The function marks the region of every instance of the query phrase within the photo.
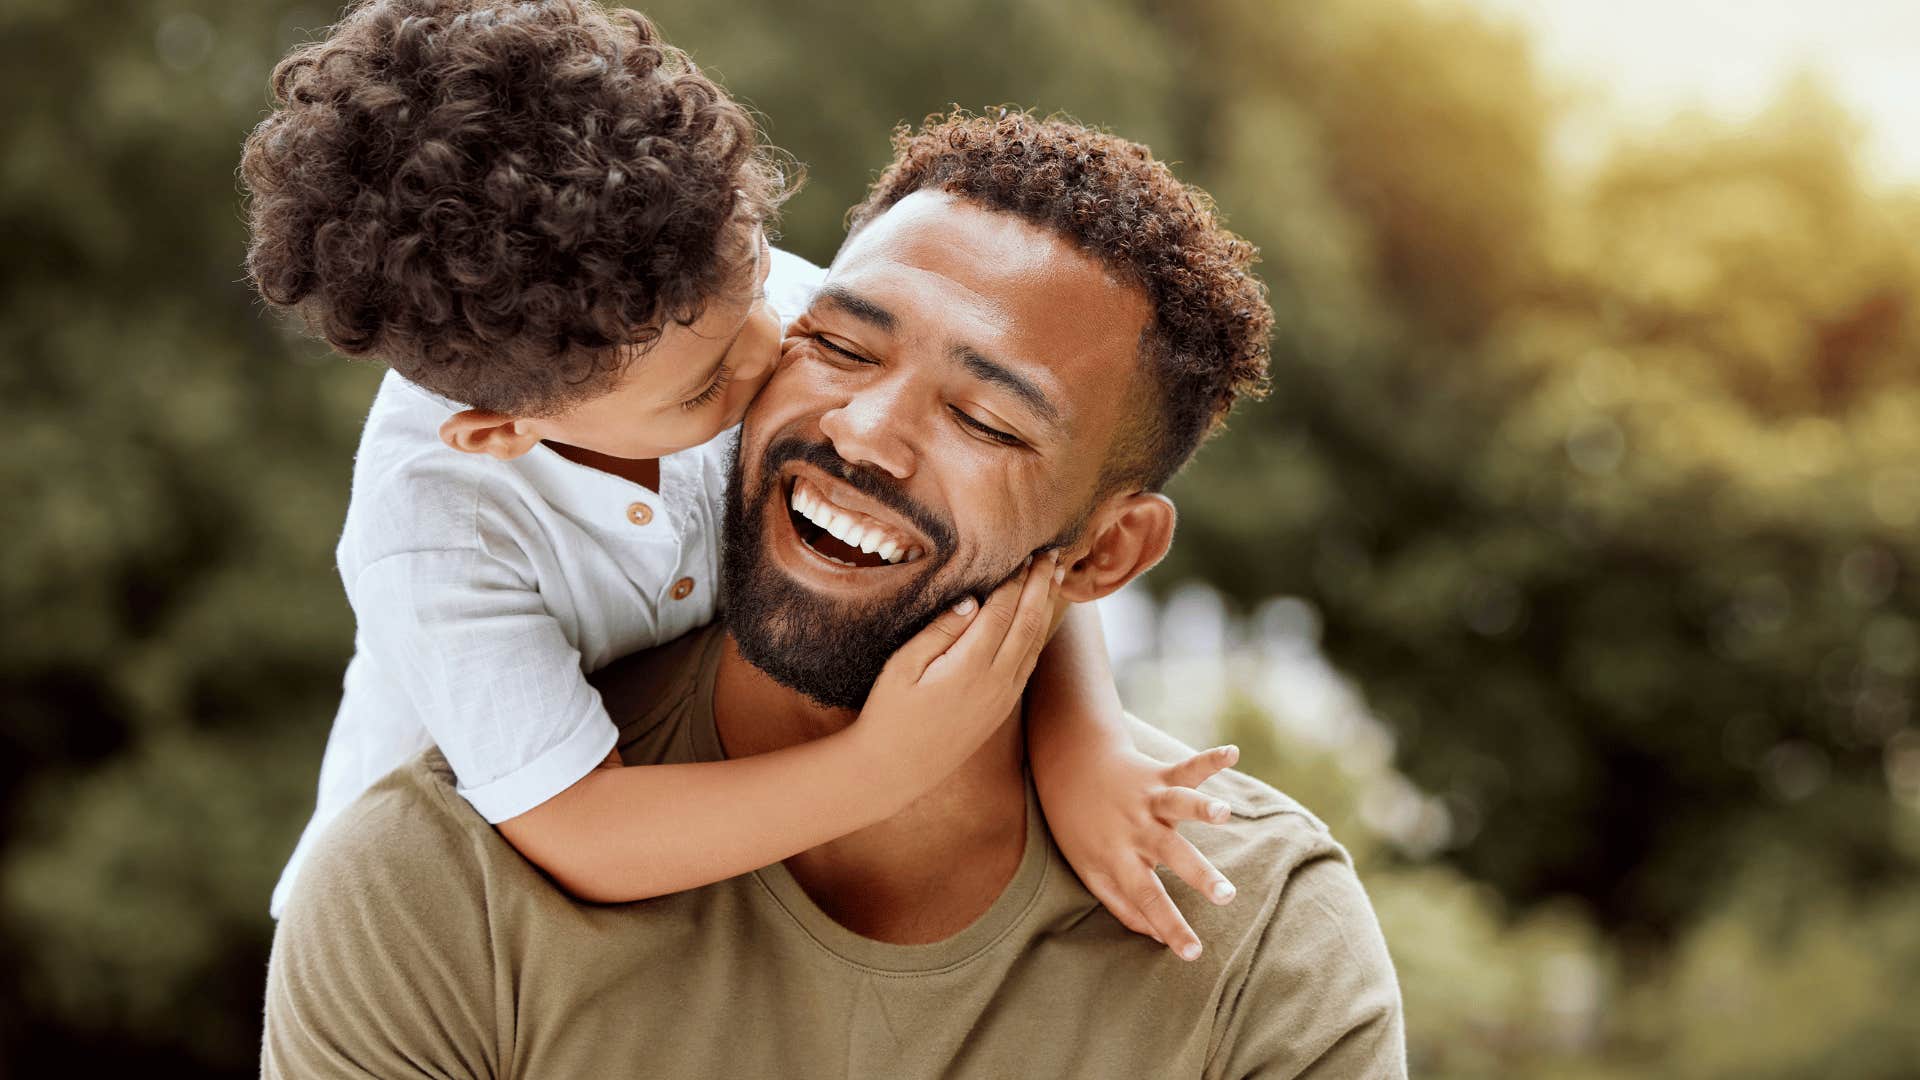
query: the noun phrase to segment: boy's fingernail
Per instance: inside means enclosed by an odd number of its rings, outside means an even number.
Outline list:
[[[1230,809],[1226,803],[1217,801],[1212,803],[1207,807],[1207,811],[1210,818],[1217,819],[1223,819],[1228,816]]]
[[[1052,577],[1053,582],[1057,585],[1063,581],[1067,569],[1064,564],[1056,562]]]
[[[1235,887],[1229,882],[1222,880],[1214,884],[1212,888],[1212,896],[1215,901],[1223,903],[1232,899],[1236,893]]]
[[[1197,959],[1201,954],[1201,946],[1197,943],[1190,943],[1181,949],[1180,954],[1183,958],[1189,961]]]
[[[953,606],[953,610],[956,614],[963,615],[967,615],[972,613],[976,606],[976,601],[972,596],[964,597]]]
[[[1239,755],[1239,748],[1235,745],[1229,744],[1223,748],[1224,755],[1230,758],[1237,758]]]

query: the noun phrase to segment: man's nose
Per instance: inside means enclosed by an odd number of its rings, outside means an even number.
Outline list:
[[[907,433],[907,420],[902,414],[904,386],[883,384],[864,387],[843,403],[823,414],[819,422],[822,431],[841,458],[851,463],[865,463],[878,468],[901,480],[908,479],[914,472],[916,456]]]

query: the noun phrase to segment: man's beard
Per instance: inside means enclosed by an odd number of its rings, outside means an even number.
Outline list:
[[[937,584],[940,573],[955,553],[955,531],[949,521],[912,501],[893,478],[870,467],[850,464],[826,445],[789,437],[775,441],[763,454],[750,492],[737,442],[728,479],[721,565],[725,624],[746,659],[781,684],[828,708],[859,710],[889,658],[931,620],[966,596],[984,597],[1018,570]],[[925,563],[920,574],[893,596],[871,601],[845,601],[822,595],[788,578],[770,559],[765,549],[770,490],[780,489],[779,468],[793,460],[808,463],[909,519],[927,536],[932,548],[915,566]],[[786,499],[780,498],[774,512],[788,513]]]

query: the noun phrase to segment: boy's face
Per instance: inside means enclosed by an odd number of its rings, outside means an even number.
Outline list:
[[[770,375],[779,356],[781,323],[767,302],[764,290],[771,259],[764,231],[756,228],[752,235],[753,250],[739,287],[708,305],[700,319],[688,327],[669,322],[655,342],[631,361],[611,390],[555,416],[523,421],[543,439],[618,458],[647,460],[704,443],[740,420],[747,406]]]

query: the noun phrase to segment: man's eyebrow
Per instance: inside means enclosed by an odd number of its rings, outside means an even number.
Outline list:
[[[1040,418],[1054,427],[1062,426],[1058,408],[1035,383],[1012,368],[983,354],[969,345],[954,345],[949,352],[976,378],[1007,390],[1021,400]]]
[[[829,284],[822,287],[816,295],[818,299],[832,304],[848,314],[884,332],[892,333],[898,322],[892,313],[841,285]]]

